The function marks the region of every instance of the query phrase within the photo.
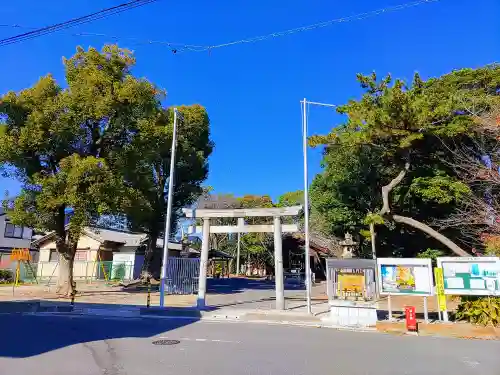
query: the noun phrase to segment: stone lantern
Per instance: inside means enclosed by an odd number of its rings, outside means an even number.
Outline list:
[[[345,235],[345,239],[339,243],[342,248],[342,253],[341,258],[346,259],[354,258],[353,252],[358,243],[354,241],[353,240],[352,236],[348,231]]]

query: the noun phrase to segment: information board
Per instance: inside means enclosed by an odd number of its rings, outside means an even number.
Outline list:
[[[452,295],[487,295],[496,296],[500,295],[500,261],[498,257],[443,257],[437,259],[438,267],[443,269],[444,289],[445,294]]]
[[[379,290],[381,295],[415,295],[428,296],[433,295],[432,266],[431,259],[399,258],[377,258],[378,274],[378,278]]]
[[[339,296],[346,297],[363,297],[365,289],[365,275],[363,269],[340,269],[337,275],[338,280],[337,287],[337,292]]]

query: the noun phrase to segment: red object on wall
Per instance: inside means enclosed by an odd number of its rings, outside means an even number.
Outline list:
[[[415,332],[418,330],[416,318],[416,310],[414,306],[406,306],[405,308],[406,322],[406,327],[408,331]]]

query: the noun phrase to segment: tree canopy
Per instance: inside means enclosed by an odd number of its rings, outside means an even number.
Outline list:
[[[385,225],[378,228],[378,238],[382,254],[401,255],[411,255],[426,248],[440,246],[435,237],[425,235],[415,225],[414,220],[424,225],[451,214],[464,196],[470,194],[471,188],[459,178],[451,163],[457,145],[470,146],[473,153],[477,128],[470,110],[487,111],[498,101],[498,90],[500,86],[500,67],[488,66],[477,69],[464,69],[425,81],[416,73],[410,85],[389,76],[380,79],[374,74],[368,76],[358,75],[358,80],[365,91],[360,100],[350,100],[346,105],[339,107],[338,112],[346,116],[346,122],[334,128],[328,136],[311,136],[310,143],[315,146],[325,145],[323,164],[324,171],[315,178],[311,191],[313,209],[318,211],[325,220],[325,231],[339,235],[348,230],[358,232],[360,239],[367,235],[366,224],[378,214],[383,213],[382,221]],[[442,231],[454,240],[461,241],[460,234],[451,227]],[[383,186],[388,192],[388,206],[383,203]],[[400,180],[394,181],[404,170]],[[389,189],[392,180],[396,183]]]
[[[65,85],[60,85],[50,74],[42,78],[30,88],[17,92],[10,92],[0,97],[0,114],[3,124],[0,128],[0,164],[5,175],[18,179],[22,185],[22,192],[12,204],[7,204],[12,222],[55,233],[57,249],[60,255],[60,287],[64,292],[73,293],[72,267],[79,236],[84,226],[97,222],[104,215],[127,216],[126,222],[131,228],[145,230],[155,242],[160,233],[165,206],[165,184],[169,177],[170,148],[172,137],[172,110],[161,107],[165,92],[145,79],[136,77],[131,73],[136,60],[131,52],[113,45],[105,45],[102,50],[78,48],[74,56],[63,60],[65,72]],[[179,125],[177,172],[174,210],[187,202],[191,202],[201,190],[199,185],[207,176],[207,160],[213,146],[209,138],[209,124],[207,112],[200,106],[180,107],[185,119]],[[69,225],[65,225],[67,208],[72,210]]]

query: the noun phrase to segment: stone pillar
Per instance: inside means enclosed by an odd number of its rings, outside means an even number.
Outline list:
[[[197,306],[199,310],[205,308],[206,291],[207,279],[207,270],[209,250],[209,246],[210,238],[209,239],[210,231],[210,218],[204,218],[203,221],[202,244],[200,259],[200,265],[199,280],[198,291]]]
[[[283,260],[282,247],[282,232],[281,219],[278,215],[278,217],[274,217],[274,238],[275,260],[275,276],[276,298],[276,310],[285,310],[284,287]]]

